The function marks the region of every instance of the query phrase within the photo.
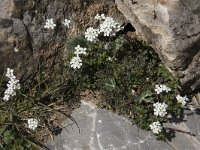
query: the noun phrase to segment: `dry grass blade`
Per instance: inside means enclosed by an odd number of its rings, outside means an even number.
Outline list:
[[[38,104],[45,107],[49,108],[49,109],[54,111],[58,113],[60,113],[68,118],[75,123],[79,130],[79,134],[80,133],[80,129],[78,124],[74,118],[70,115],[66,114],[63,112],[50,107],[46,105],[41,103],[40,101]]]

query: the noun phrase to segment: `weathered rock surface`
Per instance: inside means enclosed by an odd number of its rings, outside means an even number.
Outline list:
[[[2,73],[5,67],[10,67],[17,70],[19,76],[25,79],[32,73],[37,64],[43,62],[45,66],[52,66],[57,61],[62,59],[66,41],[71,37],[84,32],[87,27],[93,25],[94,21],[93,19],[96,13],[105,13],[122,23],[126,21],[123,16],[117,9],[114,3],[114,0],[98,0],[94,1],[68,0],[45,0],[41,1],[37,0],[1,0],[0,7],[0,70]],[[200,86],[200,5],[199,0],[179,0],[175,1],[169,0],[168,1],[162,0],[140,0],[136,1],[130,0],[115,0],[118,8],[133,25],[136,29],[137,34],[139,35],[153,46],[156,50],[165,64],[169,67],[174,74],[181,77],[181,80],[185,88],[191,87],[192,90]],[[50,30],[44,29],[45,20],[52,17],[58,26],[54,30]],[[72,20],[71,27],[67,28],[62,25],[62,21],[66,18]]]
[[[176,137],[172,139],[172,141],[167,143],[156,140],[154,135],[150,132],[143,131],[138,128],[129,121],[123,117],[113,113],[107,110],[97,109],[93,104],[83,101],[82,102],[81,107],[73,111],[72,116],[75,120],[77,124],[76,124],[70,120],[65,120],[62,125],[65,126],[61,134],[55,137],[54,141],[49,141],[47,145],[50,149],[54,150],[199,150],[200,146],[200,115],[187,115],[184,122],[176,124],[167,124],[168,127],[187,132],[195,134],[196,136],[180,132],[176,132],[175,135]]]
[[[152,46],[158,53],[163,62],[168,66],[173,73],[181,78],[182,83],[188,92],[189,87],[193,90],[200,87],[200,1],[198,0],[139,0],[115,0],[117,7],[131,23],[135,27],[137,35],[152,45]]]
[[[22,77],[24,80],[32,74],[38,64],[42,65],[43,67],[52,66],[56,62],[62,60],[66,42],[71,38],[76,35],[83,33],[87,27],[92,26],[94,22],[94,16],[98,13],[104,13],[108,14],[113,17],[117,20],[123,22],[125,19],[121,13],[118,10],[113,0],[106,1],[96,0],[89,0],[85,1],[77,0],[1,0],[0,5],[0,72],[2,73],[6,67],[14,68],[17,73],[17,77]],[[46,20],[52,18],[57,25],[54,30],[44,28]],[[72,23],[70,24],[70,28],[65,27],[62,23],[66,19],[70,19]]]

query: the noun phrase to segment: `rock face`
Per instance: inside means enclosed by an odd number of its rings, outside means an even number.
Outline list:
[[[46,65],[50,66],[57,61],[63,60],[63,54],[66,42],[69,38],[84,32],[87,27],[93,25],[94,21],[93,19],[96,13],[105,13],[122,23],[126,22],[124,16],[131,22],[135,28],[138,35],[151,44],[153,48],[157,51],[163,61],[175,75],[179,76],[185,88],[191,87],[191,90],[197,89],[200,85],[200,5],[199,0],[166,0],[139,0],[135,1],[131,0],[116,0],[117,8],[125,15],[123,16],[117,9],[113,0],[87,0],[83,1],[79,0],[45,0],[41,1],[37,0],[1,0],[0,7],[0,73],[7,67],[14,68],[17,72],[17,74],[25,80],[35,69],[37,65],[43,63],[45,67]],[[57,26],[56,26],[55,30],[50,30],[44,29],[45,21],[50,18],[53,18]],[[62,21],[65,19],[71,19],[72,22],[70,28],[63,27]]]
[[[162,60],[171,71],[175,75],[179,76],[183,85],[185,89],[189,90],[189,88],[192,90],[200,88],[200,4],[199,0],[139,0],[116,0],[115,2],[119,9],[124,15],[132,24],[136,30],[136,34],[149,43],[157,52]]]
[[[98,13],[104,13],[108,14],[118,20],[123,22],[125,19],[123,15],[119,12],[113,0],[106,1],[96,0],[84,0],[86,1],[78,0],[1,0],[0,5],[0,72],[3,73],[3,70],[7,67],[14,68],[17,74],[18,78],[25,80],[35,71],[38,64],[42,65],[43,67],[50,66],[54,63],[63,59],[63,54],[65,47],[66,42],[71,38],[76,35],[83,33],[87,27],[92,26],[94,22],[94,16]],[[58,26],[53,30],[44,28],[46,20],[53,18],[54,22]],[[70,19],[71,21],[70,28],[65,27],[62,23],[65,19]]]
[[[132,125],[132,123],[125,118],[109,111],[96,108],[91,102],[82,101],[81,107],[73,111],[72,116],[75,119],[76,123],[69,120],[65,120],[62,125],[65,127],[62,132],[58,135],[54,137],[54,141],[49,140],[47,145],[50,149],[65,150],[199,150],[200,144],[200,130],[199,126],[200,120],[200,116],[195,114],[191,115],[186,115],[185,122],[174,124],[168,124],[169,127],[181,131],[179,132],[175,132],[175,137],[169,142],[164,142],[156,140],[154,135],[150,132],[144,131],[139,129],[136,125]],[[189,132],[194,134],[197,136],[192,136]]]

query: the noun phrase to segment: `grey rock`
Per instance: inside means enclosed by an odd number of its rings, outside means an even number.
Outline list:
[[[187,91],[197,89],[200,87],[200,5],[199,0],[175,0],[136,0],[138,1],[130,0],[115,0],[117,7],[132,24],[136,30],[136,34],[149,43],[157,52],[162,60],[174,75],[179,76],[184,87]]]
[[[17,76],[21,82],[25,80],[37,71],[36,69],[39,63],[45,66],[52,66],[55,62],[64,60],[65,46],[67,41],[77,35],[81,34],[90,26],[94,25],[94,16],[98,13],[102,12],[114,17],[119,21],[123,23],[125,19],[123,15],[119,11],[116,6],[113,0],[106,1],[96,0],[89,0],[85,1],[77,0],[44,0],[40,1],[32,0],[1,0],[0,5],[0,71],[2,74],[5,67],[9,67],[14,69]],[[57,25],[54,30],[44,28],[46,20],[52,18]],[[72,23],[70,24],[70,28],[66,28],[62,23],[66,19],[71,19]]]
[[[125,118],[109,111],[96,108],[93,104],[89,102],[81,101],[81,107],[73,111],[72,116],[75,120],[77,124],[68,119],[64,121],[62,125],[66,127],[63,130],[60,135],[54,137],[54,141],[50,141],[46,144],[50,149],[63,150],[175,150],[198,150],[200,146],[200,116],[196,115],[186,115],[185,122],[179,123],[171,123],[165,124],[165,127],[169,127],[178,131],[174,134],[177,136],[169,142],[164,142],[156,140],[154,135],[150,132],[144,131],[138,128]],[[197,136],[192,136],[189,132],[194,134]]]
[[[40,60],[44,61],[44,65],[50,65],[57,56],[59,60],[63,60],[64,52],[66,41],[75,36],[84,32],[86,28],[94,24],[94,16],[98,13],[102,12],[109,15],[122,24],[127,21],[124,17],[125,16],[133,25],[136,29],[137,34],[152,45],[152,46],[158,53],[160,57],[174,75],[181,77],[182,83],[187,91],[197,89],[200,85],[200,27],[200,5],[199,0],[193,0],[189,1],[185,0],[179,0],[175,1],[169,0],[158,0],[157,2],[154,0],[138,0],[137,2],[132,0],[116,0],[115,2],[118,7],[117,9],[114,3],[114,0],[90,0],[92,1],[71,0],[67,1],[63,0],[45,0],[41,1],[29,0],[1,0],[0,7],[0,71],[3,72],[5,66],[13,68],[18,71],[18,76],[23,77],[24,81],[35,69]],[[45,20],[52,17],[58,26],[54,30],[50,30],[44,29]],[[66,18],[71,19],[72,21],[71,28],[64,28],[61,22]],[[18,50],[17,55],[13,50]],[[117,10],[121,11],[124,15],[124,16]]]

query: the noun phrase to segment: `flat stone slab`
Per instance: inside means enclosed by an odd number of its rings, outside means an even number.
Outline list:
[[[97,107],[90,103],[89,102],[81,101],[81,106],[73,111],[72,116],[77,122],[78,126],[75,123],[68,119],[63,122],[63,126],[65,126],[65,129],[63,129],[62,133],[55,137],[54,141],[49,141],[47,145],[50,149],[55,150],[200,150],[200,116],[196,115],[190,115],[186,116],[186,121],[178,124],[168,124],[169,127],[184,131],[189,132],[196,134],[196,137],[189,134],[178,132],[175,133],[176,137],[172,139],[172,141],[168,143],[156,140],[154,135],[150,132],[144,131],[140,129],[135,125],[133,125],[130,121],[123,117],[109,111],[96,108]]]

